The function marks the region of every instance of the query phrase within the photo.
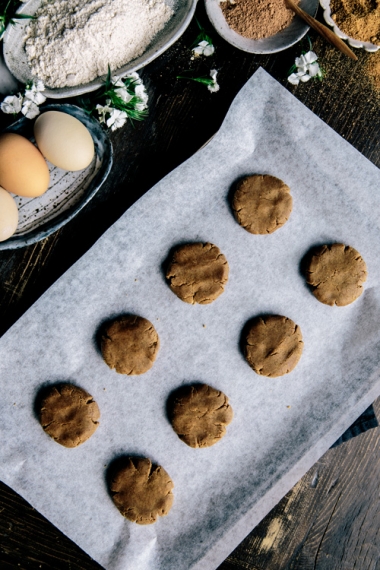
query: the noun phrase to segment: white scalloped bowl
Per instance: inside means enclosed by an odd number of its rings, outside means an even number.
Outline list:
[[[342,39],[347,41],[350,46],[354,48],[361,48],[369,52],[375,52],[379,50],[380,46],[373,44],[369,42],[365,42],[348,37],[343,31],[338,28],[335,22],[331,17],[330,0],[319,0],[320,4],[323,9],[323,15],[325,20],[328,25],[332,27],[335,34]]]

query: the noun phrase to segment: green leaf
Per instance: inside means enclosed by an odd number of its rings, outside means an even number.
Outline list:
[[[213,45],[213,42],[211,38],[207,33],[205,29],[200,23],[196,17],[195,19],[197,24],[200,31],[196,38],[191,46],[191,48],[195,47],[196,46],[202,41],[206,41],[211,45]]]
[[[214,82],[211,78],[203,77],[198,77],[182,76],[178,76],[175,78],[180,79],[185,79],[201,83],[205,85],[212,85],[215,83]]]
[[[13,20],[29,19],[33,19],[33,20],[37,19],[37,17],[33,15],[19,14],[17,14],[12,17]]]
[[[31,19],[36,19],[36,16],[32,16],[24,14],[17,14],[17,10],[22,3],[17,0],[8,0],[8,1],[2,10],[0,7],[0,33],[4,32],[8,25],[16,25],[18,20]],[[0,5],[4,3],[0,2]]]

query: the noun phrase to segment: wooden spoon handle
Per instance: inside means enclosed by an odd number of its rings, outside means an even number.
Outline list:
[[[319,22],[303,10],[291,0],[286,0],[286,2],[290,8],[308,24],[312,28],[316,31],[330,43],[353,60],[357,61],[357,57],[349,47],[332,31],[324,25]]]

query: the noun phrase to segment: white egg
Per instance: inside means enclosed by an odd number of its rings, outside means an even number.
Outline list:
[[[18,209],[15,201],[11,195],[4,189],[0,186],[0,241],[4,241],[14,234],[17,228],[18,222]]]
[[[35,122],[34,127],[34,133],[37,145],[44,157],[54,165],[65,170],[76,171],[86,168],[91,162],[94,156],[94,143],[91,135],[87,128],[76,118],[66,113],[57,111],[47,111],[39,116]]]

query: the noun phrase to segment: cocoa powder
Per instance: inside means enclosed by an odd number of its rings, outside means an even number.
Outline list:
[[[250,39],[259,39],[266,38],[275,34],[288,26],[294,17],[294,13],[286,7],[285,0],[236,0],[233,2],[228,0],[221,2],[221,9],[228,24],[234,31],[243,36]]]
[[[351,38],[380,45],[380,4],[375,0],[331,0],[330,8],[332,17],[341,31]]]

